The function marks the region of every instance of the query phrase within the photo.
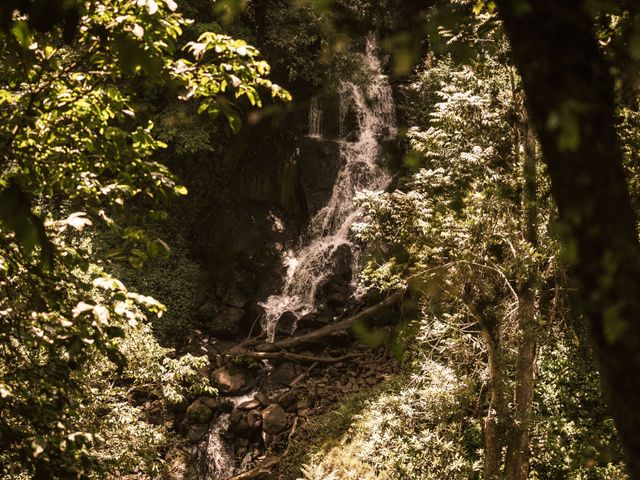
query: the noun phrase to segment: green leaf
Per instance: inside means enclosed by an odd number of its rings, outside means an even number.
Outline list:
[[[15,22],[11,30],[14,36],[23,47],[27,49],[32,42],[32,34],[27,21],[20,20]]]
[[[13,232],[17,241],[25,256],[29,257],[36,248],[40,248],[40,258],[42,265],[45,269],[51,269],[53,264],[54,247],[47,237],[43,221],[31,211],[31,203],[29,197],[16,183],[12,183],[0,192],[0,226]]]

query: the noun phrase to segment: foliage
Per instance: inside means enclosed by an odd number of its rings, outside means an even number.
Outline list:
[[[313,427],[314,432],[322,431],[322,422],[341,426],[327,431],[319,438],[312,438],[312,447],[302,461],[301,471],[305,480],[336,479],[436,479],[478,478],[479,423],[465,413],[473,396],[469,387],[473,382],[471,378],[460,378],[450,369],[432,360],[422,360],[414,375],[396,379],[387,386],[344,401],[337,409],[326,414]]]
[[[483,393],[485,387],[494,388],[487,358],[505,380],[500,387],[508,398],[517,384],[516,367],[523,326],[519,310],[524,301],[522,294],[535,285],[535,312],[527,321],[545,355],[541,368],[547,368],[540,387],[546,394],[535,406],[540,417],[533,417],[531,433],[538,457],[531,460],[533,478],[623,478],[619,454],[598,457],[596,463],[585,463],[582,453],[587,431],[598,431],[605,442],[615,446],[616,441],[599,393],[577,382],[569,386],[562,384],[563,373],[549,367],[554,364],[546,355],[555,350],[563,359],[576,358],[576,346],[558,343],[547,335],[552,325],[574,312],[567,311],[563,266],[552,226],[556,210],[551,202],[544,170],[537,165],[536,199],[526,198],[524,111],[518,77],[510,65],[501,61],[505,53],[503,44],[489,42],[481,58],[461,65],[444,56],[429,56],[417,74],[408,94],[410,127],[407,136],[412,151],[405,168],[410,176],[398,182],[399,188],[389,193],[365,192],[356,199],[364,209],[362,221],[354,225],[355,234],[369,245],[368,260],[361,276],[364,284],[384,290],[408,287],[421,295],[424,307],[419,324],[419,350],[462,375],[478,375],[481,382],[475,385],[475,395],[484,398],[481,409],[471,414],[474,421],[481,422],[482,409],[496,408]],[[563,402],[576,395],[588,395],[593,409],[602,415],[591,423],[576,411]],[[510,416],[508,409],[500,419],[500,435],[508,440]],[[567,444],[558,449],[555,427],[565,428]],[[573,375],[593,375],[593,369],[572,363]],[[557,402],[566,408],[550,411]],[[553,332],[566,332],[559,326]]]
[[[54,25],[46,34],[33,30],[33,17],[16,14],[9,29],[0,33],[2,66],[0,70],[0,163],[0,228],[0,377],[0,441],[3,475],[31,475],[37,478],[79,478],[119,465],[134,470],[158,461],[156,447],[163,441],[163,429],[143,422],[142,410],[132,403],[131,388],[176,403],[189,394],[212,392],[197,372],[206,364],[206,358],[165,359],[170,351],[160,348],[144,323],[148,314],[160,316],[166,309],[153,298],[130,291],[123,283],[109,275],[104,253],[87,241],[85,231],[101,220],[122,238],[122,244],[107,256],[124,259],[139,269],[148,259],[168,254],[168,244],[131,223],[136,205],[157,219],[166,216],[161,208],[171,197],[187,193],[167,167],[156,160],[154,154],[166,145],[153,136],[153,124],[141,106],[139,84],[151,89],[169,85],[185,99],[194,98],[200,111],[215,116],[222,113],[235,130],[240,126],[239,111],[230,102],[245,99],[252,105],[262,105],[261,91],[286,101],[288,93],[267,79],[269,68],[252,46],[221,34],[205,33],[185,47],[191,59],[181,58],[178,42],[183,28],[190,22],[175,11],[175,2],[109,0],[78,3],[80,26],[72,39]],[[116,445],[128,445],[123,455],[100,450],[109,435]]]
[[[273,66],[287,73],[288,82],[302,81],[317,85],[323,78],[323,50],[328,47],[326,36],[322,31],[321,15],[313,8],[308,6],[293,9],[286,1],[277,1],[266,12],[265,23],[266,27],[264,43],[276,60]]]

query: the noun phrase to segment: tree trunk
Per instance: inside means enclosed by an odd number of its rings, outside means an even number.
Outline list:
[[[526,480],[529,472],[529,433],[533,408],[536,364],[536,340],[537,332],[536,325],[537,307],[536,296],[540,286],[540,275],[535,261],[533,266],[529,267],[529,275],[525,282],[520,286],[518,322],[520,336],[518,345],[515,396],[515,409],[505,463],[505,480]],[[524,128],[521,136],[524,149],[523,170],[525,185],[522,202],[524,238],[535,248],[538,244],[537,226],[538,210],[536,147],[535,135],[525,115]]]
[[[535,320],[536,308],[534,291],[531,289],[520,298],[519,319],[521,338],[518,346],[515,395],[515,410],[510,434],[505,463],[505,472],[504,479],[509,480],[527,480],[529,471],[529,433],[533,408],[536,362],[536,335]]]
[[[527,97],[529,113],[536,128],[551,180],[552,191],[561,219],[560,229],[567,259],[573,264],[574,277],[578,285],[579,302],[587,324],[603,384],[626,455],[631,478],[640,479],[640,341],[640,247],[636,227],[636,216],[632,209],[622,164],[623,157],[615,128],[613,82],[594,32],[594,25],[581,0],[497,0],[499,11],[512,46],[514,60],[519,68]]]
[[[481,322],[482,334],[487,347],[489,375],[488,385],[490,401],[484,424],[483,440],[484,444],[484,480],[500,480],[500,468],[504,443],[504,427],[508,414],[504,392],[504,380],[500,363],[500,353],[498,325],[496,323],[493,328],[489,328]]]

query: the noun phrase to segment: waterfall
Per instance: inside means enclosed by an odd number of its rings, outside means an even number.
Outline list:
[[[357,247],[352,243],[350,233],[352,224],[361,214],[354,204],[354,197],[358,191],[376,191],[384,189],[390,181],[390,176],[380,164],[382,153],[380,141],[395,134],[395,110],[391,89],[387,77],[383,75],[374,37],[368,37],[362,58],[368,78],[367,84],[363,85],[352,82],[342,82],[339,88],[340,106],[340,126],[339,153],[342,166],[338,174],[329,200],[311,220],[301,247],[285,253],[283,260],[286,271],[284,286],[280,292],[270,297],[262,304],[266,311],[265,328],[272,339],[276,323],[282,312],[291,311],[300,316],[313,311],[317,289],[331,274],[331,265],[327,265],[343,245],[349,248],[354,259],[354,268],[357,261]],[[311,104],[309,115],[309,136],[323,141],[321,130],[322,114],[318,100],[314,99]]]
[[[212,480],[225,479],[231,477],[235,471],[234,459],[223,439],[222,434],[226,432],[229,427],[230,421],[230,413],[222,413],[212,425],[207,436],[205,453],[206,463],[206,470],[204,473],[203,480]]]
[[[224,480],[238,473],[238,470],[242,470],[246,465],[239,464],[238,459],[235,458],[232,450],[224,437],[229,428],[231,415],[230,413],[221,413],[217,417],[211,424],[205,437],[201,444],[197,448],[197,460],[198,470],[197,475],[199,480]],[[247,394],[235,397],[229,397],[230,404],[235,407],[253,399],[257,391],[254,390]],[[247,455],[249,461],[251,456]]]

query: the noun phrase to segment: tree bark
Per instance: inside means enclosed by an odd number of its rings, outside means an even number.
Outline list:
[[[586,320],[603,384],[627,458],[627,465],[632,478],[640,480],[640,337],[640,246],[636,229],[636,216],[632,209],[622,163],[622,153],[615,129],[613,82],[606,62],[596,39],[593,20],[586,11],[582,0],[497,0],[500,15],[511,42],[513,57],[521,73],[531,118],[536,128],[551,181],[552,193],[558,207],[561,221],[560,229],[567,259],[572,263],[581,308]]]
[[[536,262],[533,262],[526,279],[519,287],[518,325],[520,336],[518,344],[515,395],[515,410],[511,427],[505,462],[504,478],[508,480],[524,480],[528,479],[530,454],[529,450],[530,430],[533,407],[537,350],[537,330],[536,326],[537,306],[537,293],[540,287],[540,274]],[[522,223],[525,240],[535,248],[538,244],[537,226],[538,210],[536,138],[525,113],[521,137],[524,153],[523,163],[524,189],[522,201],[523,218]]]
[[[504,380],[500,363],[499,335],[497,323],[492,329],[488,328],[481,323],[482,333],[487,348],[489,376],[488,385],[490,401],[488,411],[484,423],[483,441],[484,445],[484,480],[499,480],[503,446],[504,427],[508,414],[504,393]]]
[[[536,340],[535,317],[536,309],[534,291],[530,290],[520,298],[519,319],[521,339],[518,346],[515,395],[515,410],[513,418],[505,462],[505,472],[504,479],[509,480],[524,480],[528,479],[530,454],[529,449],[529,432],[533,408],[533,401],[535,382],[536,358]]]

